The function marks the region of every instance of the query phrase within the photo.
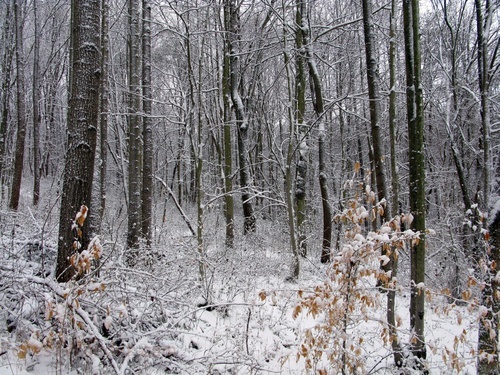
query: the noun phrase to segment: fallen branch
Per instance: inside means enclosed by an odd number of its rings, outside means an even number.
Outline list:
[[[156,180],[158,180],[166,190],[172,198],[174,202],[175,205],[179,211],[183,219],[184,220],[193,236],[197,235],[196,234],[195,230],[193,228],[191,223],[189,219],[185,213],[182,208],[171,189],[168,186],[165,181],[163,181],[160,177],[156,176],[155,175]]]

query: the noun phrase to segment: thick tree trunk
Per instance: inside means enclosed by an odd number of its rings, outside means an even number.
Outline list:
[[[22,11],[21,7],[23,2],[20,0],[16,0],[14,4],[16,39],[16,60],[17,82],[17,128],[13,177],[9,207],[14,210],[18,209],[24,160],[24,151],[26,132],[26,114],[25,91],[24,66],[23,38]]]
[[[72,0],[71,38],[70,93],[68,115],[68,140],[63,182],[60,211],[58,252],[56,270],[56,277],[59,282],[66,282],[76,274],[70,263],[70,256],[79,249],[74,247],[75,237],[72,221],[82,205],[90,205],[96,145],[98,115],[99,85],[99,71],[100,19],[99,15],[100,5],[100,0]],[[87,230],[87,224],[83,225],[82,248],[86,249],[89,240]]]

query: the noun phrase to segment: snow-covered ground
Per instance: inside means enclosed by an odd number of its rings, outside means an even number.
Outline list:
[[[319,314],[308,313],[307,309],[297,310],[300,298],[312,293],[329,278],[328,266],[319,263],[319,241],[311,236],[308,257],[301,260],[301,277],[295,282],[286,281],[291,260],[283,218],[260,220],[257,233],[236,240],[234,249],[225,250],[222,230],[223,216],[214,212],[208,212],[205,225],[206,275],[200,282],[196,241],[189,234],[174,207],[167,207],[168,222],[157,224],[153,250],[150,255],[143,252],[136,268],[125,267],[123,240],[124,218],[107,216],[101,239],[104,251],[99,275],[91,273],[78,283],[56,284],[50,273],[54,266],[57,217],[49,200],[36,212],[24,207],[16,214],[2,209],[0,223],[0,374],[210,374],[307,374],[305,356],[298,356],[308,332],[324,320],[330,306],[319,301],[323,309]],[[477,339],[477,309],[473,304],[451,305],[441,293],[442,285],[430,282],[426,287],[428,294],[426,317],[427,364],[430,374],[475,374],[474,350]],[[346,315],[345,326],[337,327],[331,338],[332,348],[344,347],[347,353],[351,343],[362,366],[348,370],[353,373],[398,374],[402,372],[394,368],[385,322],[385,297],[366,279],[365,292],[375,301],[366,308],[360,306]],[[398,287],[397,318],[401,342],[407,351],[409,343],[409,292],[404,279]],[[312,372],[338,373],[339,364],[332,365],[327,358],[342,358],[342,354],[325,350],[323,356],[313,361]]]

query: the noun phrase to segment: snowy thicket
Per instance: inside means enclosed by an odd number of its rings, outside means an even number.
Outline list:
[[[153,249],[150,253],[142,252],[135,269],[124,266],[123,217],[108,215],[100,241],[102,248],[101,259],[78,281],[59,284],[52,278],[56,252],[56,215],[48,199],[37,211],[24,207],[16,214],[1,210],[0,314],[1,340],[0,375],[36,371],[40,373],[126,374],[130,373],[173,374],[232,374],[375,373],[396,373],[391,353],[390,337],[385,320],[385,295],[376,287],[376,279],[382,276],[380,247],[391,243],[400,255],[400,275],[388,285],[397,289],[397,329],[405,350],[411,339],[408,310],[409,294],[406,241],[417,240],[418,234],[401,229],[399,218],[375,230],[366,226],[373,214],[372,208],[353,196],[345,210],[337,215],[337,229],[342,228],[341,246],[330,265],[319,264],[320,240],[311,237],[311,257],[302,259],[303,271],[297,283],[286,282],[290,257],[284,220],[269,221],[263,220],[256,233],[236,241],[234,250],[225,251],[222,231],[218,230],[224,219],[221,213],[207,211],[205,222],[207,254],[206,262],[208,295],[199,280],[197,243],[173,205],[167,205],[170,222],[157,224]],[[472,289],[465,289],[460,300],[447,296],[444,273],[441,278],[430,276],[428,285],[420,286],[428,298],[426,328],[430,373],[473,373],[475,368],[476,325],[483,312],[474,297],[474,277],[469,278]],[[90,264],[82,251],[80,260]],[[432,242],[439,243],[434,233]]]

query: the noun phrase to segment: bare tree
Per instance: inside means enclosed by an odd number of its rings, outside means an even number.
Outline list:
[[[421,235],[419,241],[414,241],[411,246],[411,288],[410,311],[410,324],[413,331],[412,346],[412,352],[419,368],[423,368],[426,357],[426,351],[424,329],[425,279],[426,221],[425,180],[424,137],[423,89],[421,81],[421,59],[419,25],[419,0],[404,0],[403,5],[404,32],[405,42],[405,58],[407,93],[407,108],[409,151],[409,189],[410,211],[414,218],[410,227]]]
[[[305,55],[304,40],[306,36],[307,30],[304,20],[306,12],[306,1],[302,0],[296,0],[295,5],[295,46],[296,50],[295,63],[295,89],[294,112],[296,123],[296,130],[298,154],[297,158],[295,188],[296,218],[297,222],[298,242],[299,250],[302,256],[307,256],[307,244],[305,232],[306,214],[307,207],[306,202],[307,176],[309,160],[309,148],[307,143],[308,133],[308,128],[305,117],[306,107],[306,88]]]
[[[33,0],[34,30],[33,62],[33,87],[32,92],[33,104],[33,176],[34,180],[33,195],[33,205],[37,206],[40,196],[40,126],[41,122],[40,107],[40,86],[39,82],[40,70],[39,66],[40,54],[40,34],[38,16],[38,0]]]
[[[58,251],[56,269],[56,277],[59,282],[65,282],[71,279],[75,274],[75,270],[70,261],[70,256],[80,249],[75,247],[75,235],[72,223],[77,213],[82,205],[90,206],[95,157],[99,103],[100,61],[100,8],[101,4],[99,0],[72,0],[71,7],[70,89],[67,132],[68,139],[63,180],[60,211]],[[86,223],[83,228],[81,246],[85,249],[89,241]]]
[[[373,154],[378,202],[385,200],[385,208],[383,217],[386,222],[390,221],[391,217],[391,202],[387,185],[387,180],[383,162],[385,155],[381,138],[380,113],[380,102],[381,100],[379,82],[378,61],[375,50],[375,42],[373,33],[372,8],[371,0],[362,0],[363,14],[363,19],[365,46],[365,53],[367,69],[367,78],[370,113],[371,137],[373,147]],[[399,367],[403,365],[403,356],[401,347],[396,329],[395,308],[395,291],[393,287],[388,291],[387,306],[387,321],[391,334],[395,364]],[[389,262],[386,262],[382,267],[386,275],[390,275],[390,279],[396,280],[397,264],[397,253],[388,248],[382,250],[383,254],[389,258]],[[389,285],[385,281],[384,286]]]
[[[225,0],[228,8],[229,16],[228,31],[230,58],[230,75],[231,97],[235,113],[237,130],[239,171],[242,196],[244,219],[244,235],[255,231],[256,226],[256,220],[253,209],[251,189],[252,180],[248,158],[248,129],[249,123],[242,99],[239,92],[239,88],[242,77],[240,67],[240,58],[238,49],[240,34],[240,29],[239,8],[236,0]]]
[[[12,10],[11,2],[7,2],[6,7],[4,29],[3,27],[2,41],[4,44],[4,49],[2,59],[2,68],[3,76],[1,90],[1,106],[0,129],[0,185],[4,186],[5,173],[4,173],[6,144],[9,109],[9,101],[11,93],[11,81],[12,65],[14,53],[14,42],[15,36],[12,23],[12,18],[11,14]],[[1,194],[3,195],[3,188]]]
[[[141,201],[142,213],[142,235],[145,240],[147,245],[150,246],[152,239],[152,214],[153,192],[153,149],[152,118],[151,63],[151,4],[149,0],[143,0],[142,5],[143,16],[142,33],[142,81],[143,103],[143,113],[144,111],[142,136],[143,144],[142,197]]]
[[[18,209],[24,161],[24,152],[26,132],[26,113],[25,90],[24,65],[22,9],[24,1],[20,0],[16,0],[14,3],[15,27],[16,33],[16,61],[17,83],[16,97],[17,99],[17,127],[15,153],[14,166],[14,170],[9,207],[14,210]]]
[[[137,259],[138,254],[139,240],[141,236],[141,163],[142,159],[141,128],[141,69],[140,64],[141,54],[140,37],[141,33],[140,20],[141,18],[139,0],[129,0],[128,6],[129,16],[129,51],[128,55],[129,73],[129,113],[128,117],[129,131],[128,148],[129,152],[128,175],[128,195],[129,199],[128,212],[128,224],[127,245],[129,250],[127,256],[127,261],[129,265],[134,265]]]

